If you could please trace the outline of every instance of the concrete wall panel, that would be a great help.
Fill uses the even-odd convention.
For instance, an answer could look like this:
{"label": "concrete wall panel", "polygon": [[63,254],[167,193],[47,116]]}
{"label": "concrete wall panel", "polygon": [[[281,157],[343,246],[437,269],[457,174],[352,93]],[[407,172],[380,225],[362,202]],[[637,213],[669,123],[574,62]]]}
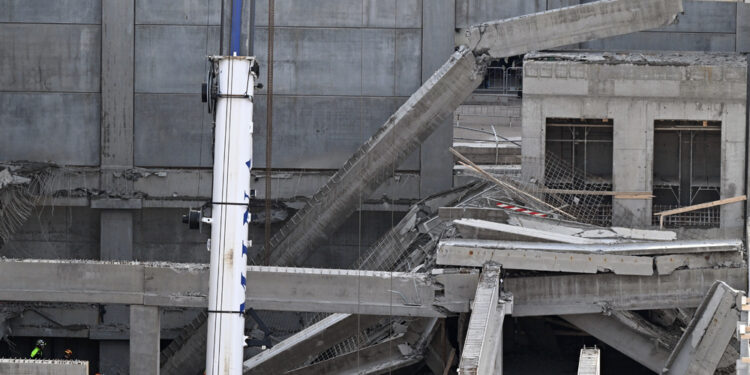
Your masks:
{"label": "concrete wall panel", "polygon": [[[348,159],[395,111],[407,98],[311,97],[274,96],[273,167],[287,169],[339,169]],[[255,168],[265,168],[265,143],[266,95],[256,95],[254,144],[253,148]],[[419,170],[419,162],[413,154],[402,164],[400,169]]]}
{"label": "concrete wall panel", "polygon": [[0,256],[12,258],[67,259],[99,259],[99,212],[91,209],[74,207],[56,208],[47,207],[36,209],[21,229],[15,233],[12,240],[0,248]]}
{"label": "concrete wall panel", "polygon": [[153,93],[200,93],[201,84],[205,79],[207,64],[206,56],[218,53],[219,47],[219,26],[168,26],[140,25],[136,27],[135,46],[135,91]]}
{"label": "concrete wall panel", "polygon": [[57,0],[53,1],[45,0],[2,0],[0,3],[0,22],[54,23],[101,24],[101,0]]}
{"label": "concrete wall panel", "polygon": [[135,165],[146,167],[212,167],[212,153],[211,146],[213,141],[212,122],[212,115],[207,113],[205,104],[201,102],[200,95],[194,94],[185,95],[143,94],[135,94],[135,127],[134,131]]}
{"label": "concrete wall panel", "polygon": [[543,11],[547,9],[547,0],[521,0],[507,1],[485,0],[456,0],[456,28],[462,28],[485,22],[515,17],[527,14]]}
{"label": "concrete wall panel", "polygon": [[137,0],[135,10],[135,24],[161,24],[184,25],[220,25],[221,0],[183,0],[179,1],[161,0]]}
{"label": "concrete wall panel", "polygon": [[362,80],[364,87],[365,95],[382,96],[409,96],[420,87],[419,77],[421,72],[421,58],[420,54],[421,46],[421,34],[420,30],[366,29],[362,31],[365,48],[363,50]]}
{"label": "concrete wall panel", "polygon": [[[318,0],[314,1],[304,0],[275,0],[275,15],[274,22],[275,26],[316,27],[358,27],[417,28],[421,27],[421,10],[422,0]],[[268,0],[256,0],[256,26],[268,26]]]}
{"label": "concrete wall panel", "polygon": [[[419,86],[421,31],[415,30],[361,29],[345,28],[278,28],[275,34],[274,59],[274,94],[321,95],[410,96]],[[267,64],[267,29],[257,29],[256,55],[261,67],[261,76],[259,82],[266,86],[267,69],[263,69]]]}
{"label": "concrete wall panel", "polygon": [[209,254],[206,247],[206,241],[210,236],[210,232],[190,230],[178,220],[181,216],[185,214],[185,210],[179,209],[143,209],[134,214],[133,231],[133,240],[134,244],[133,255],[134,259],[146,261],[165,261],[191,263],[209,263]]}
{"label": "concrete wall panel", "polygon": [[737,52],[746,53],[750,53],[750,4],[738,4],[737,21]]}
{"label": "concrete wall panel", "polygon": [[580,47],[584,49],[605,50],[643,50],[666,51],[688,51],[731,52],[735,51],[735,35],[727,33],[699,33],[665,32],[651,31],[636,33],[582,43]]}
{"label": "concrete wall panel", "polygon": [[19,160],[50,161],[58,164],[71,165],[99,165],[99,143],[100,99],[98,94],[27,93],[18,93],[0,92],[0,127],[2,135],[0,139],[0,160]]}
{"label": "concrete wall panel", "polygon": [[0,24],[0,83],[0,90],[11,91],[57,91],[80,92],[98,92],[100,88],[101,26],[89,25],[38,24]]}

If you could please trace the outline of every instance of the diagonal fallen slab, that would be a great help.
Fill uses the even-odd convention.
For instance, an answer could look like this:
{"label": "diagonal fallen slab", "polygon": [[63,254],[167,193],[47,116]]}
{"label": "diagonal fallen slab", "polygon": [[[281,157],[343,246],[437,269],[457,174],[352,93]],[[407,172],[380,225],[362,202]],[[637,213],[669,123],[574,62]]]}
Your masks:
{"label": "diagonal fallen slab", "polygon": [[612,240],[597,240],[578,237],[560,233],[516,226],[477,219],[460,219],[453,222],[461,234],[466,238],[472,238],[490,240],[551,242],[574,244],[585,244],[608,243],[615,242]]}
{"label": "diagonal fallen slab", "polygon": [[733,288],[721,281],[716,281],[709,291],[696,312],[693,319],[688,326],[664,366],[663,374],[697,375],[702,374],[713,374],[716,370],[723,354],[735,332],[740,316],[741,297],[745,294]]}

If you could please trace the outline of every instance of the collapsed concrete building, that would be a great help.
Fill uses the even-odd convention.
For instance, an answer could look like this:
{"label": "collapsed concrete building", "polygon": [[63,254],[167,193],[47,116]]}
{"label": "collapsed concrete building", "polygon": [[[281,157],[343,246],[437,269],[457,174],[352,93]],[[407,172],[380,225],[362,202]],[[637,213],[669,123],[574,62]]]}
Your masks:
{"label": "collapsed concrete building", "polygon": [[[261,245],[251,250],[259,257],[248,269],[249,336],[246,373],[441,373],[457,366],[458,372],[541,371],[537,366],[565,370],[591,340],[622,355],[602,360],[639,371],[685,373],[731,369],[740,357],[747,357],[747,338],[733,339],[748,278],[744,254],[745,213],[740,199],[746,190],[747,61],[741,55],[618,53],[530,53],[523,63],[521,139],[493,128],[494,141],[463,145],[455,168],[449,150],[450,112],[463,98],[486,104],[491,93],[474,92],[490,74],[473,58],[478,50],[496,59],[571,43],[580,47],[648,46],[659,31],[596,43],[590,40],[672,22],[679,1],[638,1],[638,6],[655,7],[634,23],[622,1],[590,5],[584,9],[623,18],[594,34],[566,32],[563,12],[470,27],[491,20],[573,4],[524,4],[509,8],[468,2],[397,2],[393,7],[356,2],[362,15],[332,12],[342,4],[327,4],[313,11],[298,4],[279,2],[282,75],[278,98],[282,103],[281,147],[288,149],[272,176],[255,172],[255,179],[276,178],[278,199],[272,212],[258,210],[263,220],[285,221],[273,240],[267,268]],[[174,120],[160,114],[165,107],[178,114],[193,92],[181,86],[192,79],[163,81],[154,42],[168,43],[170,32],[197,29],[173,24],[194,24],[205,15],[205,49],[212,32],[220,30],[215,7],[185,8],[187,22],[155,2],[101,3],[66,32],[96,32],[97,9],[101,29],[114,27],[124,35],[102,33],[100,156],[65,141],[44,159],[17,142],[43,130],[46,124],[21,109],[2,124],[12,130],[5,140],[8,160],[58,161],[63,167],[9,162],[6,186],[14,186],[3,249],[3,334],[11,343],[25,337],[52,336],[61,345],[72,343],[106,373],[200,373],[205,352],[206,263],[204,233],[190,234],[172,223],[183,212],[173,208],[203,206],[210,191],[210,171],[200,169],[210,152],[200,153],[196,166],[177,157],[182,135],[166,136]],[[354,29],[362,36],[392,31],[393,85],[363,65],[376,62],[379,55],[366,59],[361,38],[359,93],[350,81],[330,76],[307,82],[299,77],[328,70],[325,48],[314,47]],[[355,95],[356,106],[343,108],[347,116],[358,112],[359,136],[350,142],[355,151],[349,162],[327,160],[332,155],[349,156],[334,140],[338,130],[300,140],[298,124],[350,123],[329,113],[340,95]],[[743,52],[747,42],[747,5],[686,3],[686,28],[702,25],[702,10],[734,21],[716,48]],[[403,102],[420,83],[426,84],[366,143],[372,121],[364,113],[381,101]],[[398,60],[400,41],[413,50],[415,24],[422,29],[421,77]],[[521,365],[517,359],[546,347],[562,355],[573,347],[572,359]],[[23,92],[43,83],[78,92],[87,81],[11,80]],[[10,31],[41,21],[11,6]],[[708,207],[710,213],[652,214],[701,204],[727,203]],[[44,218],[44,208],[79,206]],[[455,56],[439,69],[454,47],[454,29],[458,31]],[[35,127],[9,126],[17,117]],[[528,23],[535,23],[539,33],[528,35]],[[677,231],[658,231],[651,226],[675,227]],[[210,133],[195,149],[210,145]],[[306,158],[310,146],[319,158]]]}

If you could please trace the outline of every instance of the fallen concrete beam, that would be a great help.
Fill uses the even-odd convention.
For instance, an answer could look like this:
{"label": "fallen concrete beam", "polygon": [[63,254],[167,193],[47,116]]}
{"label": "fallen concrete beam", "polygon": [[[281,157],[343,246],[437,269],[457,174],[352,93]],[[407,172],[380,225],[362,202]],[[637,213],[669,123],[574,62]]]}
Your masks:
{"label": "fallen concrete beam", "polygon": [[[364,271],[266,267],[250,266],[248,274],[247,306],[260,310],[301,311],[379,315],[443,317],[450,313],[469,312],[469,301],[473,298],[478,278],[477,270],[435,270],[430,274]],[[88,261],[28,261],[2,259],[0,263],[0,300],[52,302],[132,304],[171,307],[207,307],[206,296],[208,269],[203,265],[123,262],[119,263]],[[621,276],[609,274],[524,277],[505,279],[505,289],[515,294],[514,316],[576,314],[598,312],[609,309],[620,310],[660,309],[698,306],[713,280],[723,280],[732,287],[741,288],[747,283],[747,268],[737,268],[678,270],[667,276]]]}
{"label": "fallen concrete beam", "polygon": [[500,300],[500,274],[501,268],[496,264],[491,263],[484,266],[476,292],[473,303],[471,315],[458,369],[458,374],[502,374],[502,328],[505,314],[510,311],[506,307],[512,306],[512,301],[505,302]]}
{"label": "fallen concrete beam", "polygon": [[547,251],[490,249],[479,247],[471,247],[451,246],[441,243],[437,250],[437,265],[480,267],[489,262],[494,262],[500,264],[506,269],[583,273],[596,273],[600,271],[610,271],[620,275],[653,275],[653,258],[645,256],[631,256],[611,254],[600,254]]}
{"label": "fallen concrete beam", "polygon": [[405,332],[397,335],[377,344],[368,346],[349,353],[345,353],[286,373],[300,375],[307,374],[379,374],[388,373],[416,363],[422,360],[426,346],[434,335],[437,328],[437,318],[425,318],[413,320],[409,323]]}
{"label": "fallen concrete beam", "polygon": [[410,357],[401,352],[401,348],[407,345],[406,337],[402,336],[387,340],[381,343],[346,354],[295,370],[285,373],[290,375],[345,374],[374,374],[387,373],[394,369],[404,367],[419,362],[422,357]]}
{"label": "fallen concrete beam", "polygon": [[665,364],[663,374],[697,375],[702,374],[713,374],[716,370],[728,344],[733,336],[740,318],[741,297],[745,294],[718,280],[712,287],[699,307],[690,323]]}
{"label": "fallen concrete beam", "polygon": [[271,240],[271,265],[303,265],[308,255],[306,251],[320,243],[342,223],[357,206],[362,196],[367,196],[392,175],[395,166],[414,151],[482,81],[483,67],[477,65],[475,56],[466,48],[461,48],[418,89],[399,109],[346,163]]}
{"label": "fallen concrete beam", "polygon": [[488,221],[473,219],[460,219],[453,222],[464,238],[473,238],[483,240],[522,241],[551,242],[574,244],[585,244],[608,243],[615,242],[611,240],[595,240],[567,235],[553,232],[521,227]]}
{"label": "fallen concrete beam", "polygon": [[549,276],[510,278],[504,280],[505,290],[514,294],[514,303],[513,316],[540,316],[597,313],[612,310],[639,310],[695,307],[699,305],[714,280],[721,280],[736,288],[744,288],[747,284],[747,267],[738,268],[679,270],[665,276],[619,276],[611,274]]}
{"label": "fallen concrete beam", "polygon": [[601,314],[586,314],[582,315],[569,315],[560,317],[617,350],[656,373],[660,373],[670,353],[670,349],[657,344],[650,335],[633,329],[631,325],[625,324],[614,317]]}
{"label": "fallen concrete beam", "polygon": [[383,318],[381,317],[362,315],[340,314],[333,314],[310,326],[244,362],[244,374],[281,374],[293,369],[298,368],[311,361],[314,357],[338,343],[375,324]]}
{"label": "fallen concrete beam", "polygon": [[634,256],[639,255],[654,255],[729,252],[739,252],[743,247],[742,240],[709,240],[689,241],[621,243],[613,244],[584,244],[580,245],[534,242],[493,241],[489,240],[465,240],[457,239],[441,241],[441,246],[459,248],[478,248],[514,250],[531,250],[588,253],[617,254]]}
{"label": "fallen concrete beam", "polygon": [[553,10],[538,14],[522,16],[505,20],[489,22],[457,31],[456,44],[471,46],[477,55],[487,53],[492,57],[499,58],[522,54],[534,50],[541,50],[578,43],[594,39],[598,39],[661,27],[672,23],[682,10],[682,0],[616,0],[612,1],[601,1],[583,5]]}
{"label": "fallen concrete beam", "polygon": [[[430,274],[391,272],[272,267],[250,266],[247,273],[247,284],[253,286],[247,290],[247,306],[260,310],[353,313],[376,315],[443,317],[454,308],[464,312],[468,307],[467,301],[473,296],[473,289],[461,289],[454,295],[447,289],[440,298],[436,296],[436,291],[442,289]],[[451,284],[453,280],[462,284],[468,277],[474,280],[474,287],[478,279],[478,273],[442,274],[442,285]]]}

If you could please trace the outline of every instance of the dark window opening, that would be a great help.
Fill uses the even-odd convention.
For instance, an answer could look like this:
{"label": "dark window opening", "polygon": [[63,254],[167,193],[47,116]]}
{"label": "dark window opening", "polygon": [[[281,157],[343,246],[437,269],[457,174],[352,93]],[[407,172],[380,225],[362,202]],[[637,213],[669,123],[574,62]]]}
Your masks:
{"label": "dark window opening", "polygon": [[548,194],[544,198],[552,204],[561,207],[575,216],[578,221],[605,226],[611,225],[612,197],[608,195],[592,195],[574,192],[587,191],[612,191],[613,119],[589,119],[547,118],[546,123],[546,145],[544,185],[547,189],[571,191],[566,193]]}
{"label": "dark window opening", "polygon": [[[721,121],[661,120],[656,120],[654,124],[653,203],[653,213],[714,201],[720,199],[721,141]],[[720,206],[664,217],[665,227],[718,227],[720,223]],[[659,225],[659,216],[653,216],[653,225]]]}

